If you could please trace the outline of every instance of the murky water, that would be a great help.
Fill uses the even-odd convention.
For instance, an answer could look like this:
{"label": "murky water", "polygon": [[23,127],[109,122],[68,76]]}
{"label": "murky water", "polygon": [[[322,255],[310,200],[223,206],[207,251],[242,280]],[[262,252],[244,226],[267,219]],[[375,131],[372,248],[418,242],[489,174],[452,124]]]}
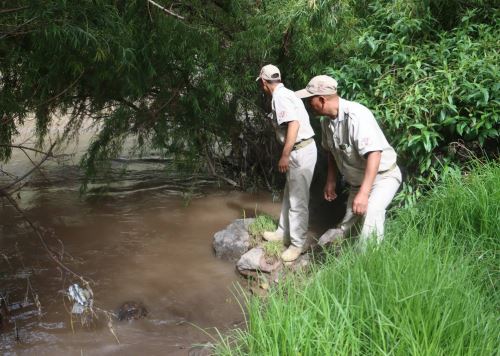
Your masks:
{"label": "murky water", "polygon": [[[17,199],[28,217],[41,227],[50,246],[56,253],[65,253],[64,263],[91,281],[98,308],[113,311],[123,302],[132,300],[143,302],[149,312],[146,319],[113,323],[119,344],[110,331],[103,315],[90,327],[82,327],[77,319],[70,314],[71,305],[63,293],[74,279],[68,278],[48,257],[40,242],[21,216],[5,201],[0,201],[0,291],[8,294],[9,302],[20,308],[11,311],[11,321],[7,329],[0,333],[0,351],[5,354],[68,355],[101,355],[105,354],[128,355],[187,355],[192,344],[210,341],[210,335],[215,335],[214,328],[225,331],[243,322],[243,313],[239,305],[235,286],[239,281],[234,264],[215,259],[212,249],[213,234],[244,214],[251,217],[257,209],[278,216],[280,205],[272,202],[270,193],[251,194],[216,188],[213,180],[203,176],[185,177],[166,173],[165,163],[138,161],[128,167],[129,171],[118,170],[112,194],[81,198],[78,192],[81,174],[74,164],[59,165],[51,164],[41,173],[36,173]],[[9,168],[17,173],[27,168],[17,152]],[[40,314],[36,304],[36,296],[41,304]]]}

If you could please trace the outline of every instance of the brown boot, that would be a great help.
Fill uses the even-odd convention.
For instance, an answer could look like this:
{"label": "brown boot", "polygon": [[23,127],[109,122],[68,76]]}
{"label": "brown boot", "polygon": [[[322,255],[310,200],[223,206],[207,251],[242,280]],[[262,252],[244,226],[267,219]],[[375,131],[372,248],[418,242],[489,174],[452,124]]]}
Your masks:
{"label": "brown boot", "polygon": [[284,234],[282,233],[277,231],[273,232],[265,231],[262,236],[263,236],[263,239],[267,241],[283,241],[284,237]]}
{"label": "brown boot", "polygon": [[300,247],[295,246],[292,244],[282,253],[281,258],[284,262],[290,262],[294,261],[300,256],[303,251],[304,250]]}

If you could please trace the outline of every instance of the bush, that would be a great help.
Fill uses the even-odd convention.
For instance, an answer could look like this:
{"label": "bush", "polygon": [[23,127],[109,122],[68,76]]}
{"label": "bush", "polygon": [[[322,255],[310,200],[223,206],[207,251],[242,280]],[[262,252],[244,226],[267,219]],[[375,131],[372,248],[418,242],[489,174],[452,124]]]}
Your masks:
{"label": "bush", "polygon": [[500,136],[500,109],[499,104],[500,84],[500,54],[491,43],[498,43],[498,35],[500,28],[498,24],[479,23],[478,11],[468,11],[454,30],[442,32],[433,29],[437,24],[429,13],[419,18],[414,16],[407,10],[401,10],[376,2],[373,15],[367,20],[369,25],[359,38],[356,54],[340,67],[327,69],[327,73],[339,79],[342,95],[361,102],[374,111],[386,134],[398,153],[399,162],[411,173],[413,189],[408,183],[402,196],[406,203],[414,203],[419,190],[440,179],[449,168],[456,168],[464,163],[464,151],[476,156],[497,155]]}

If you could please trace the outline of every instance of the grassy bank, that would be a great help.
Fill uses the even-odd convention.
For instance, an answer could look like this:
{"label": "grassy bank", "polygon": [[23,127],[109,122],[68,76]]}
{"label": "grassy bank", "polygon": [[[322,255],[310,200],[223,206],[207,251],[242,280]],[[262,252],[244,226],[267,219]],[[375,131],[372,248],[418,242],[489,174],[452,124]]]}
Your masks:
{"label": "grassy bank", "polygon": [[500,304],[498,292],[499,269],[500,193],[500,167],[496,162],[477,168],[469,175],[449,174],[446,180],[417,205],[399,212],[387,222],[386,241],[378,248],[360,255],[348,248],[340,258],[330,257],[307,276],[294,276],[273,291],[267,299],[252,298],[248,300],[247,330],[239,330],[224,339],[218,350],[223,355],[494,355],[500,343],[498,313]]}

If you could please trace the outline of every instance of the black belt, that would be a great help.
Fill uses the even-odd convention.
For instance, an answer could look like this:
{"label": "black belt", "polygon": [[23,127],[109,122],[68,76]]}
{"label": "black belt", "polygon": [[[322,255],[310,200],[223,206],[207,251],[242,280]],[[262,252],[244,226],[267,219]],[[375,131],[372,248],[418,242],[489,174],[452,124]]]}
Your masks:
{"label": "black belt", "polygon": [[394,163],[387,169],[383,171],[378,172],[378,174],[383,174],[388,172],[391,171],[397,167],[397,163],[396,162]]}
{"label": "black belt", "polygon": [[300,141],[295,143],[292,149],[293,150],[297,150],[304,147],[308,145],[315,140],[311,137],[306,139],[300,140]]}

